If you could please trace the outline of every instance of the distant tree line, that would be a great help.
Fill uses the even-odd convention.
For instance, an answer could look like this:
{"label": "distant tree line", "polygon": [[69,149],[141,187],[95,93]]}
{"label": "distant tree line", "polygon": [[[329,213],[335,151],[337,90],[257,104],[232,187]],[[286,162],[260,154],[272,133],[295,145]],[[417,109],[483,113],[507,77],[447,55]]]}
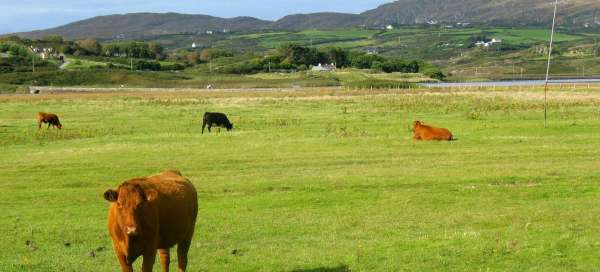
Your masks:
{"label": "distant tree line", "polygon": [[296,44],[284,44],[277,49],[274,54],[269,55],[248,60],[238,63],[228,65],[222,68],[219,72],[228,73],[247,74],[251,73],[264,72],[271,70],[308,70],[312,65],[325,64],[333,64],[339,68],[371,69],[388,73],[394,72],[417,73],[420,71],[420,64],[416,61],[407,61],[397,58],[387,58],[377,55],[372,55],[362,52],[350,51],[337,47],[314,48],[303,46]]}
{"label": "distant tree line", "polygon": [[164,59],[164,48],[160,44],[153,42],[146,43],[144,42],[122,42],[118,43],[112,43],[101,46],[101,51],[102,55],[109,57],[127,57],[145,59]]}

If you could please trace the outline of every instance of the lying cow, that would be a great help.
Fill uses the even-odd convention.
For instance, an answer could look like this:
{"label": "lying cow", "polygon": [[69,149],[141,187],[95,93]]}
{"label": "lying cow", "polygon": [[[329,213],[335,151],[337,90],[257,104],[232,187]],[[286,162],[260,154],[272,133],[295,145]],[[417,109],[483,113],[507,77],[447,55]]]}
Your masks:
{"label": "lying cow", "polygon": [[452,141],[453,137],[452,133],[447,129],[443,128],[438,128],[426,125],[420,121],[413,121],[413,138],[416,140],[422,140],[429,141],[433,140],[444,141]]}
{"label": "lying cow", "polygon": [[58,116],[56,114],[50,113],[39,112],[36,118],[38,122],[38,130],[41,129],[42,123],[47,123],[49,129],[51,125],[52,126],[61,129],[62,125],[59,120]]}
{"label": "lying cow", "polygon": [[208,127],[209,134],[211,131],[211,127],[214,126],[221,127],[225,127],[229,132],[232,128],[233,130],[233,125],[229,120],[225,114],[216,112],[205,112],[204,117],[203,115],[202,135],[204,132],[204,130],[207,125]]}
{"label": "lying cow", "polygon": [[197,193],[192,183],[177,171],[166,171],[160,174],[144,178],[135,178],[123,183],[115,190],[107,190],[103,197],[111,203],[109,210],[108,227],[113,243],[114,250],[123,271],[133,271],[132,265],[139,256],[143,256],[142,271],[152,271],[157,251],[160,253],[160,260],[163,271],[168,271],[170,262],[170,248],[177,244],[178,269],[185,272],[187,264],[187,254],[190,246],[194,231],[198,208]]}

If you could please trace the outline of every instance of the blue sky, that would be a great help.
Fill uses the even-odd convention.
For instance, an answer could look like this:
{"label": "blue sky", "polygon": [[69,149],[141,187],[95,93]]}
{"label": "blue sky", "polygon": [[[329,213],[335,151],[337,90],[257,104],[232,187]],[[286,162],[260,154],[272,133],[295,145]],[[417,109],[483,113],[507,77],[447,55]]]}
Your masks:
{"label": "blue sky", "polygon": [[199,0],[195,1],[175,0],[104,0],[100,1],[60,0],[55,1],[39,0],[0,0],[0,9],[3,13],[0,17],[0,33],[6,33],[44,29],[99,15],[118,14],[133,12],[174,12],[194,14],[205,14],[223,17],[250,16],[273,20],[290,14],[329,11],[357,13],[374,8],[382,4],[393,0]]}

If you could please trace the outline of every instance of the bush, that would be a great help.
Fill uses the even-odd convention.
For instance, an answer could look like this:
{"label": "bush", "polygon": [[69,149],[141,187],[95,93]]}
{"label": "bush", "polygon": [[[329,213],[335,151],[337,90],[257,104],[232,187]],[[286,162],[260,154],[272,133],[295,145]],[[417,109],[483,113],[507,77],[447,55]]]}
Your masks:
{"label": "bush", "polygon": [[186,68],[185,65],[178,63],[175,63],[171,64],[165,64],[161,65],[161,70],[164,71],[178,71],[183,70]]}
{"label": "bush", "polygon": [[411,83],[388,80],[367,79],[365,80],[357,81],[346,84],[346,87],[361,89],[398,89],[396,88],[405,89],[415,87],[415,85]]}
{"label": "bush", "polygon": [[161,65],[159,62],[153,61],[138,60],[134,61],[134,69],[142,71],[161,71]]}

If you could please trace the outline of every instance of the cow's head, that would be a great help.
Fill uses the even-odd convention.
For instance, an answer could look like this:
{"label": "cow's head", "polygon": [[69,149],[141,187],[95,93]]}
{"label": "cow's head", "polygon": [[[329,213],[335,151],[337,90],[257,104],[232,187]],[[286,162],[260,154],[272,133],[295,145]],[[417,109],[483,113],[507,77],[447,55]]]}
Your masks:
{"label": "cow's head", "polygon": [[142,240],[145,232],[144,225],[151,219],[146,217],[151,216],[148,212],[150,203],[156,198],[158,194],[156,190],[152,189],[148,189],[144,190],[139,184],[134,184],[125,182],[116,190],[109,189],[104,194],[104,198],[116,206],[115,219],[118,227],[123,236],[127,253],[127,262],[131,264],[142,254],[143,250],[141,243],[135,241]]}
{"label": "cow's head", "polygon": [[415,131],[417,127],[422,125],[423,123],[420,121],[414,121],[413,123],[412,130]]}
{"label": "cow's head", "polygon": [[226,124],[226,129],[229,131],[233,129],[233,123],[228,123],[230,124]]}
{"label": "cow's head", "polygon": [[55,126],[59,129],[62,129],[62,124],[58,123],[60,124],[58,124]]}

